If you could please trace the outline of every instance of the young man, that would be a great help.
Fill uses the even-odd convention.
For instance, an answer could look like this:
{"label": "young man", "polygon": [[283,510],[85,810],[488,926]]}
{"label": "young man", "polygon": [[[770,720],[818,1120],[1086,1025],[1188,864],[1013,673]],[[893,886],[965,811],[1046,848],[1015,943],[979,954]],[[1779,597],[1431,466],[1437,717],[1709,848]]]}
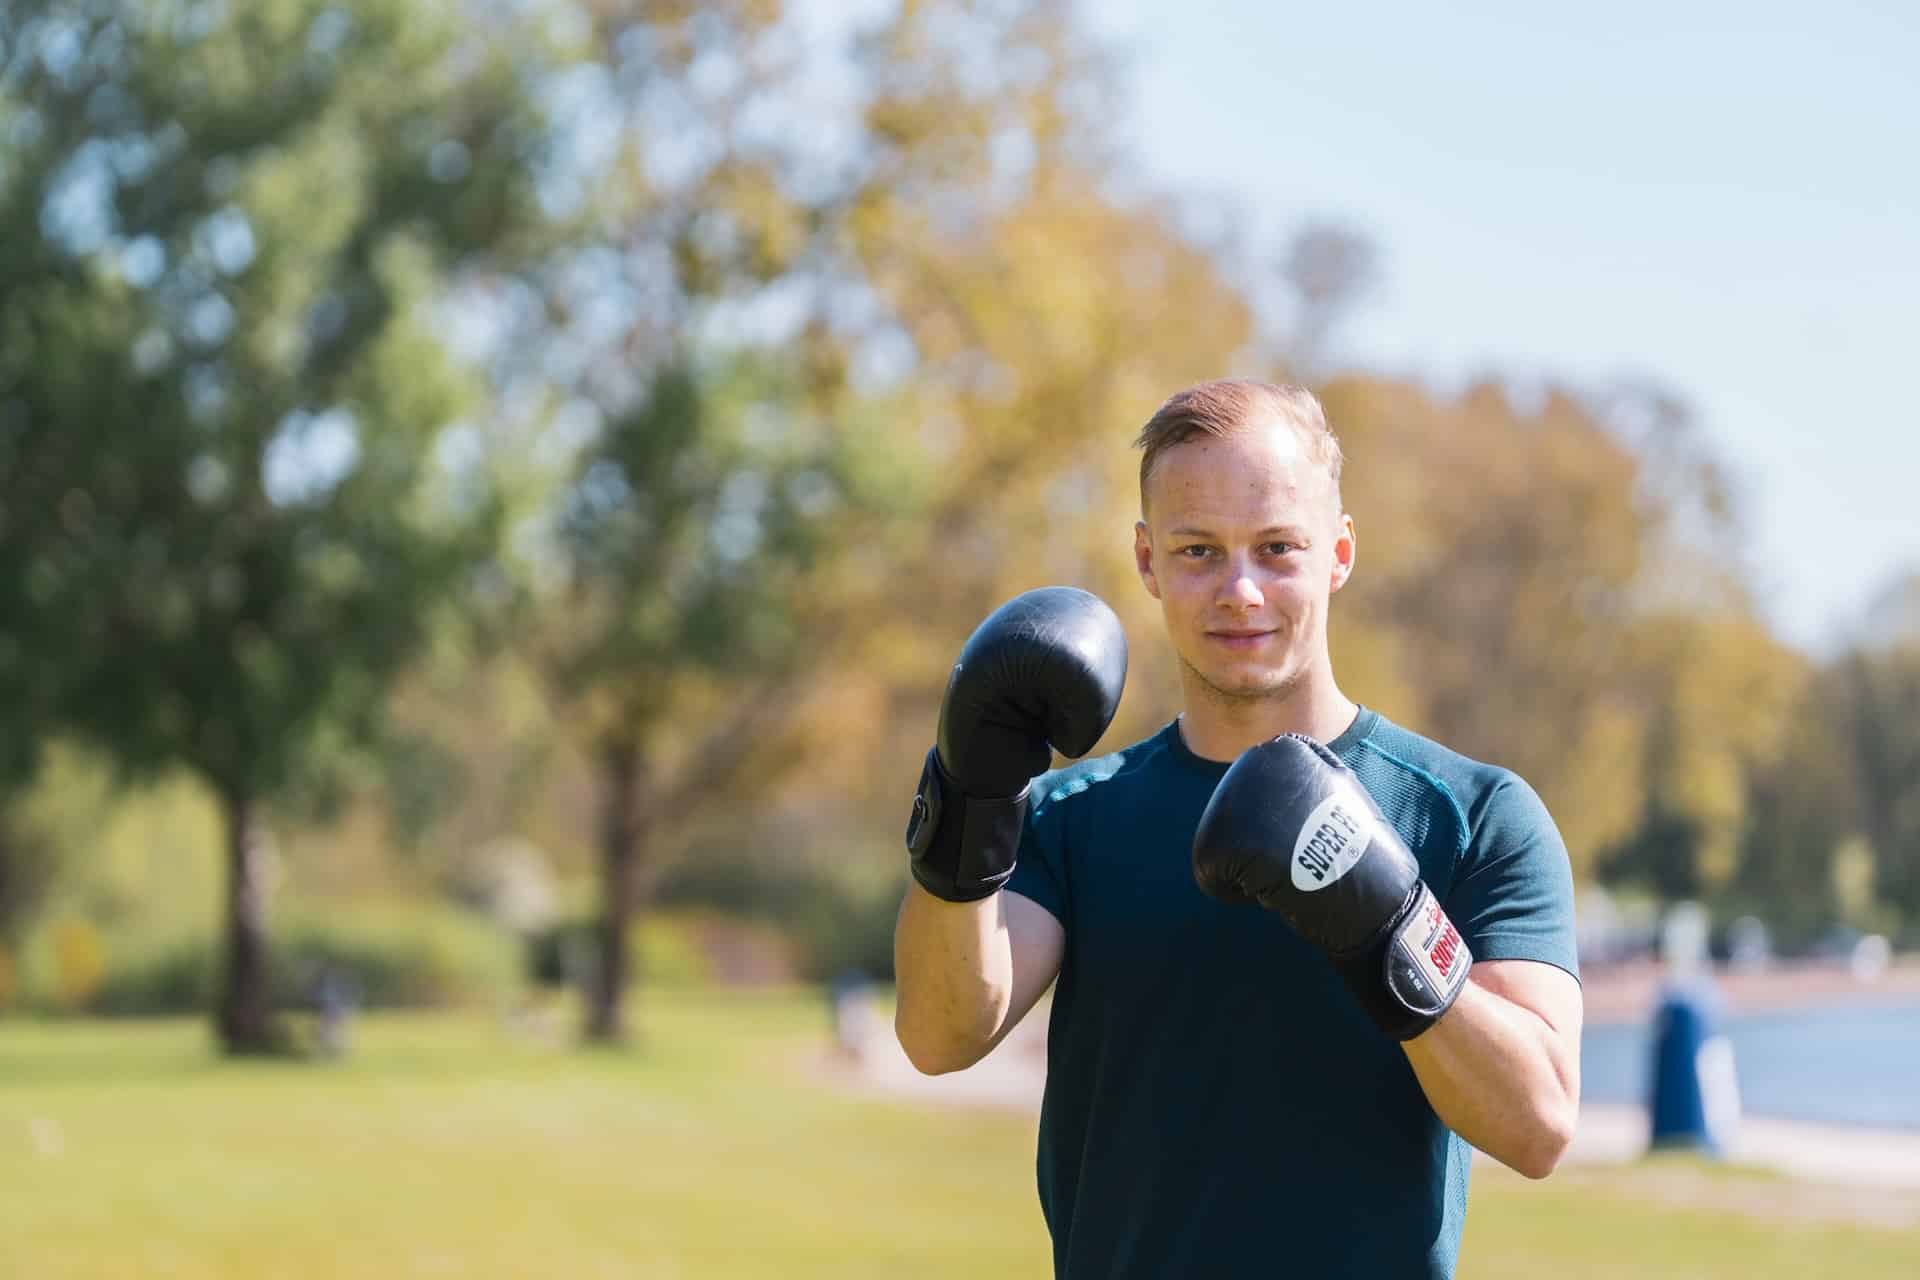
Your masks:
{"label": "young man", "polygon": [[1134,530],[1137,571],[1161,608],[1182,676],[1183,714],[1145,742],[1035,779],[1055,747],[1070,755],[1090,750],[1117,706],[1126,658],[1117,620],[1094,598],[1061,588],[1028,593],[983,622],[956,665],[908,833],[915,875],[897,925],[898,1038],[921,1071],[958,1071],[986,1055],[1056,980],[1038,1158],[1039,1187],[1059,1277],[1451,1277],[1463,1224],[1471,1143],[1531,1178],[1547,1176],[1569,1143],[1577,1109],[1581,1000],[1573,941],[1571,876],[1564,845],[1538,797],[1513,773],[1464,758],[1357,705],[1338,688],[1327,651],[1328,602],[1355,570],[1356,531],[1339,498],[1341,453],[1316,401],[1301,389],[1229,380],[1189,388],[1170,399],[1140,431],[1142,518]]}

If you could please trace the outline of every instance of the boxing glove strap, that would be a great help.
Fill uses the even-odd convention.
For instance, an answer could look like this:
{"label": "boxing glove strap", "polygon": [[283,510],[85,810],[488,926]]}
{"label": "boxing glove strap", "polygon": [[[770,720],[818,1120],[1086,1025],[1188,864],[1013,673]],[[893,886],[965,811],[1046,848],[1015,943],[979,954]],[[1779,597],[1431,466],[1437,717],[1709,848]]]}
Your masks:
{"label": "boxing glove strap", "polygon": [[1012,874],[1028,808],[1028,788],[1013,797],[983,799],[969,796],[957,789],[939,762],[937,747],[929,751],[918,786],[906,833],[911,870],[918,883],[934,896],[953,902],[977,901],[998,891]]}
{"label": "boxing glove strap", "polygon": [[1447,1012],[1464,987],[1472,961],[1470,949],[1425,882],[1418,882],[1379,943],[1334,957],[1335,965],[1366,1011],[1387,1035],[1402,1041],[1417,1037]]}

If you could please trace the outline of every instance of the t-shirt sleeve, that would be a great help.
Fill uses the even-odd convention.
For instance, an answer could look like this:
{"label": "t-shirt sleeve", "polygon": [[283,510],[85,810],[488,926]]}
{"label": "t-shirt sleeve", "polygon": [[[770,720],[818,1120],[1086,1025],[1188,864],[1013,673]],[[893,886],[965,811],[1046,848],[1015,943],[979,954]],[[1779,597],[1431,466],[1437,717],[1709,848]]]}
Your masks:
{"label": "t-shirt sleeve", "polygon": [[1477,960],[1523,959],[1553,964],[1578,977],[1572,874],[1566,845],[1544,803],[1524,780],[1509,774],[1492,786],[1471,823],[1469,840],[1445,906]]}
{"label": "t-shirt sleeve", "polygon": [[[1049,911],[1064,927],[1069,921],[1070,909],[1064,843],[1061,837],[1062,816],[1055,805],[1042,799],[1030,809],[1017,854],[1015,868],[1005,887],[1030,899]],[[1045,796],[1036,782],[1035,795]]]}

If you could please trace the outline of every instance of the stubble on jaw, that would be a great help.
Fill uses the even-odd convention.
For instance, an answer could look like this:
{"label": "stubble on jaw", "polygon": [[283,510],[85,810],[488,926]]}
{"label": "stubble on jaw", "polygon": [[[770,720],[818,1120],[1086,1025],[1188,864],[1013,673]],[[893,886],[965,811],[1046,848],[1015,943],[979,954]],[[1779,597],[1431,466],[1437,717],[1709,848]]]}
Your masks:
{"label": "stubble on jaw", "polygon": [[1298,671],[1274,684],[1251,689],[1233,690],[1221,688],[1182,655],[1176,654],[1180,665],[1194,679],[1189,688],[1194,689],[1211,705],[1227,710],[1244,710],[1263,703],[1285,700],[1303,687],[1306,677],[1305,671]]}

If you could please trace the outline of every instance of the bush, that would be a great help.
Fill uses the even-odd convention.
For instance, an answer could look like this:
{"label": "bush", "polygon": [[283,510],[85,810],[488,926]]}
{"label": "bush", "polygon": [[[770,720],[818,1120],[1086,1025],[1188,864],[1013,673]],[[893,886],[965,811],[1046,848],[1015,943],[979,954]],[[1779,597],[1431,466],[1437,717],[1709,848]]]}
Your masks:
{"label": "bush", "polygon": [[294,927],[276,954],[276,999],[288,1006],[311,1003],[314,982],[327,967],[347,976],[363,1008],[419,1008],[467,1003],[507,995],[521,986],[518,940],[492,924],[445,908]]}
{"label": "bush", "polygon": [[818,982],[850,972],[859,972],[872,979],[889,982],[893,980],[893,946],[894,928],[904,888],[891,880],[862,890],[841,886],[836,891],[801,899],[788,924],[799,949],[802,975]]}
{"label": "bush", "polygon": [[52,952],[54,964],[54,999],[60,1008],[70,1011],[86,1008],[97,995],[105,978],[107,950],[99,931],[89,920],[66,919],[55,925],[52,935]]}
{"label": "bush", "polygon": [[818,864],[766,856],[745,847],[718,846],[702,849],[672,867],[662,879],[658,900],[665,907],[719,912],[743,922],[755,922],[776,929],[790,940],[799,976],[820,982],[856,970],[878,980],[891,981],[893,929],[905,885],[905,862],[890,850]]}
{"label": "bush", "polygon": [[[793,975],[792,947],[784,932],[764,924],[706,911],[690,913],[645,913],[632,925],[628,949],[630,977],[641,984],[680,987],[717,983],[751,984],[789,979]],[[529,980],[544,987],[584,986],[592,972],[599,940],[599,920],[590,916],[565,920],[528,936],[525,959]]]}
{"label": "bush", "polygon": [[91,1012],[121,1015],[156,1015],[205,1011],[210,1005],[214,988],[216,941],[206,936],[198,935],[118,941],[109,948],[106,976],[88,1007]]}
{"label": "bush", "polygon": [[[312,1007],[321,974],[330,971],[344,980],[360,1008],[425,1008],[469,1003],[504,996],[521,985],[518,940],[487,924],[448,909],[351,909],[325,916],[291,919],[270,934],[270,976],[274,1005],[284,1010]],[[84,1008],[92,1012],[120,1015],[178,1014],[205,1011],[213,1000],[220,953],[218,936],[199,935],[127,940],[108,946],[104,976]]]}

